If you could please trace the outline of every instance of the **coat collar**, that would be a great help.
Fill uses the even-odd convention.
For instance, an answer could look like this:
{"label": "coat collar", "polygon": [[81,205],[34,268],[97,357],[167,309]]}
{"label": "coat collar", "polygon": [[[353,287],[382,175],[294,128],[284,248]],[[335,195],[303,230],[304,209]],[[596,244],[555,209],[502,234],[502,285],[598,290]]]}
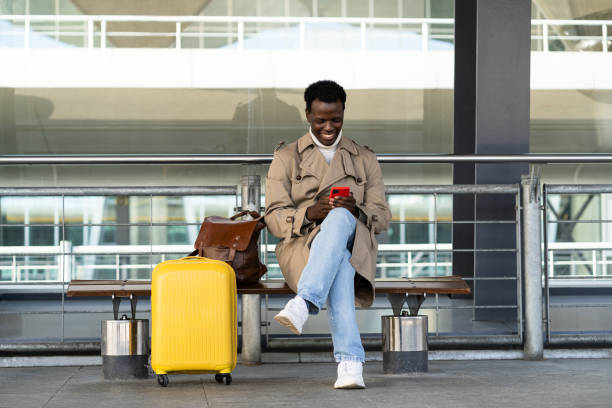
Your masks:
{"label": "coat collar", "polygon": [[[338,152],[342,149],[346,150],[353,155],[357,155],[358,153],[354,142],[343,135],[338,145],[337,150]],[[298,152],[301,154],[310,146],[316,147],[309,132],[308,132],[298,140],[297,145],[298,143]]]}

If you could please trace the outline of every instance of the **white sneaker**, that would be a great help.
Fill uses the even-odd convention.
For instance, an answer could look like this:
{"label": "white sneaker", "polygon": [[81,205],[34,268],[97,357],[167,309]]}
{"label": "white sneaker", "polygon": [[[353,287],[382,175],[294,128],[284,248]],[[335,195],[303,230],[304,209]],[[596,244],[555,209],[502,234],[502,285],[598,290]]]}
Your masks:
{"label": "white sneaker", "polygon": [[286,305],[273,319],[295,334],[300,335],[303,327],[308,317],[308,308],[305,300],[299,296],[294,296]]}
{"label": "white sneaker", "polygon": [[365,386],[362,374],[363,370],[363,365],[360,361],[344,360],[338,364],[337,372],[338,376],[334,386],[337,389],[363,389]]}

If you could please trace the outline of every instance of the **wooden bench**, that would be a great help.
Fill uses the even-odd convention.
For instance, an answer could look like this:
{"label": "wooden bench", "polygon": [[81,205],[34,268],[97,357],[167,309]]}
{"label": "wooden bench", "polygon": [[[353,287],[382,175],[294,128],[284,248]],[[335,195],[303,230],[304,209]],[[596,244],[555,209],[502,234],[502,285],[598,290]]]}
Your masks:
{"label": "wooden bench", "polygon": [[[456,294],[470,294],[470,288],[462,278],[457,276],[437,277],[402,279],[381,279],[376,281],[376,294],[386,294],[390,302],[395,315],[399,315],[405,302],[411,315],[416,315],[426,295],[435,294],[451,295]],[[151,281],[111,280],[72,280],[69,285],[67,291],[67,296],[73,297],[80,296],[111,296],[113,303],[114,318],[118,318],[119,305],[122,298],[129,298],[131,302],[132,316],[135,317],[136,312],[137,296],[151,296]],[[288,287],[284,280],[265,280],[253,285],[243,286],[238,286],[237,291],[239,295],[268,295],[293,294],[292,290]]]}
{"label": "wooden bench", "polygon": [[[391,304],[394,315],[400,315],[404,304],[408,305],[409,315],[416,316],[423,301],[428,294],[442,294],[446,295],[459,294],[470,294],[470,289],[466,282],[459,276],[444,277],[401,279],[382,279],[376,281],[376,294],[386,294]],[[151,281],[109,280],[74,280],[69,285],[66,296],[108,296],[112,298],[114,318],[118,319],[120,302],[122,298],[130,298],[132,318],[135,318],[137,300],[138,296],[151,296]],[[245,286],[238,286],[237,293],[241,295],[292,295],[292,291],[283,280],[265,280],[253,285]],[[247,329],[243,324],[243,337],[251,340],[242,342],[242,355],[255,362],[261,361],[261,343],[260,324],[249,324]],[[243,319],[257,319],[258,314],[243,315]]]}

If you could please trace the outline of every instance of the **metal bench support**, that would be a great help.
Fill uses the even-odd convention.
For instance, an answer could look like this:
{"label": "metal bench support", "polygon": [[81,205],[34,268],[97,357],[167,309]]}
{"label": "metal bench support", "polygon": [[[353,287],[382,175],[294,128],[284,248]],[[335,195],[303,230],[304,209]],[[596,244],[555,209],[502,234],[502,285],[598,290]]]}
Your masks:
{"label": "metal bench support", "polygon": [[[242,340],[241,359],[243,363],[250,364],[257,364],[261,362],[261,306],[260,295],[242,295]],[[259,212],[261,207],[261,184],[259,175],[245,175],[241,177],[241,204],[242,210],[250,210]]]}
{"label": "metal bench support", "polygon": [[426,295],[425,293],[421,294],[412,294],[392,293],[388,293],[387,298],[391,305],[393,312],[394,316],[400,316],[405,303],[409,311],[409,316],[417,316],[421,306],[425,299]]}
{"label": "metal bench support", "polygon": [[[122,297],[112,294],[113,316],[115,320],[119,320],[119,310]],[[131,293],[129,296],[130,301],[131,313],[131,318],[132,320],[136,319],[137,296]]]}
{"label": "metal bench support", "polygon": [[539,178],[537,173],[522,177],[523,238],[524,246],[525,284],[524,298],[525,324],[524,357],[527,360],[543,360],[543,336],[542,278],[541,249],[541,215]]}

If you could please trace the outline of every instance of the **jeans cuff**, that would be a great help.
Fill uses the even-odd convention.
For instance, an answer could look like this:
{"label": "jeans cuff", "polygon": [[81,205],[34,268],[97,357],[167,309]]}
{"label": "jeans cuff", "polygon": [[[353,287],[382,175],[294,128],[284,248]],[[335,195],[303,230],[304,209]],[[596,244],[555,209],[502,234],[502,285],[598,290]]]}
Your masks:
{"label": "jeans cuff", "polygon": [[308,309],[310,315],[314,315],[318,314],[319,310],[321,309],[320,302],[318,302],[312,297],[308,295],[305,295],[301,293],[298,293],[298,296],[305,300],[307,305]]}
{"label": "jeans cuff", "polygon": [[362,363],[362,365],[365,361],[364,357],[360,357],[348,354],[334,354],[335,360],[338,363],[342,361],[357,361]]}

